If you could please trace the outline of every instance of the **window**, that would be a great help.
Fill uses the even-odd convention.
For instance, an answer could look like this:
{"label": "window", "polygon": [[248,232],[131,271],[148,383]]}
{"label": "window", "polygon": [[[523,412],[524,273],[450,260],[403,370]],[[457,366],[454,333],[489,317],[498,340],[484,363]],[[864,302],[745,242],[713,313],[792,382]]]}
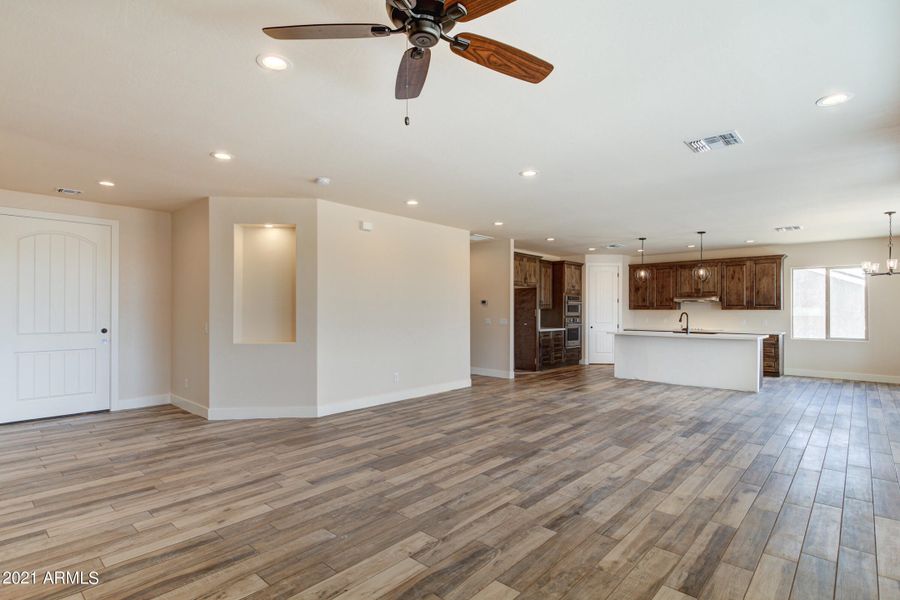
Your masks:
{"label": "window", "polygon": [[792,272],[792,337],[800,339],[830,339],[867,340],[867,278],[860,267],[824,267],[819,268],[795,268]]}

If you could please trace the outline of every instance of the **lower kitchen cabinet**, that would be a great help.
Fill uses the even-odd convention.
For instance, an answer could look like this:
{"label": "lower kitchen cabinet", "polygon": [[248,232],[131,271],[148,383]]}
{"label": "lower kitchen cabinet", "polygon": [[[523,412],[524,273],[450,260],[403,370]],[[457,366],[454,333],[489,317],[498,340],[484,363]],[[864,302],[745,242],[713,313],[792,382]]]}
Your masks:
{"label": "lower kitchen cabinet", "polygon": [[540,368],[543,369],[561,366],[566,362],[565,330],[555,330],[553,331],[542,331],[539,335]]}
{"label": "lower kitchen cabinet", "polygon": [[763,375],[769,377],[781,377],[784,372],[784,334],[772,334],[763,340],[763,352],[762,356],[763,366]]}

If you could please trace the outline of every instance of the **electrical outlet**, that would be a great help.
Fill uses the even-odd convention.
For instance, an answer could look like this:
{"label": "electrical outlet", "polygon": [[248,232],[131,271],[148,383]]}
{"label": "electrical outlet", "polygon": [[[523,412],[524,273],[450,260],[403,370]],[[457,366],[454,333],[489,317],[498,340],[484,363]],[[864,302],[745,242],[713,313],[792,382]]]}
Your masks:
{"label": "electrical outlet", "polygon": [[400,374],[399,372],[395,372],[393,375],[393,381],[395,384],[399,384],[400,382]]}
{"label": "electrical outlet", "polygon": [[187,378],[184,378],[184,389],[190,389],[189,378],[185,377]]}

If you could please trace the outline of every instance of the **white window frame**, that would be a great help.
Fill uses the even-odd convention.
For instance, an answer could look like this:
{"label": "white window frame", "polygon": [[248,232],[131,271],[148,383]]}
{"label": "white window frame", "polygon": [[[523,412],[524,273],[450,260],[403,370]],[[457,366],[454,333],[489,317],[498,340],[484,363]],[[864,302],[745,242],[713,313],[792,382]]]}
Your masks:
{"label": "white window frame", "polygon": [[[830,303],[831,281],[830,272],[834,270],[859,268],[859,265],[840,265],[836,266],[815,266],[791,267],[791,308],[790,315],[792,340],[825,342],[829,341],[848,342],[869,342],[869,282],[867,277],[865,280],[864,316],[865,330],[865,336],[861,338],[843,338],[831,336],[831,318]],[[794,271],[801,270],[815,270],[818,269],[825,269],[825,338],[819,338],[797,337],[794,333],[794,300],[796,296],[794,288]]]}

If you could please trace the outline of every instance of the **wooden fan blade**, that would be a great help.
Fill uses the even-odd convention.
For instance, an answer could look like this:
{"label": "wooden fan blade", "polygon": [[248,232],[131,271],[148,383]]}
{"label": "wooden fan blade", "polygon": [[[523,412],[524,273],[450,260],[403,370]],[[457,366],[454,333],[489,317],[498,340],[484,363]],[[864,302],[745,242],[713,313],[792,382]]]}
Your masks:
{"label": "wooden fan blade", "polygon": [[535,56],[513,47],[482,36],[467,33],[458,35],[457,39],[462,42],[468,42],[468,47],[463,44],[451,44],[451,48],[454,53],[482,66],[512,77],[535,84],[540,83],[553,71],[553,65]]}
{"label": "wooden fan blade", "polygon": [[287,40],[334,39],[344,39],[378,37],[386,37],[392,34],[392,29],[388,26],[377,24],[313,24],[305,25],[274,27],[263,28],[263,32],[274,39]]}
{"label": "wooden fan blade", "polygon": [[459,19],[460,22],[467,22],[481,17],[514,2],[515,0],[453,0],[446,3],[445,14],[451,6],[457,4],[461,4],[467,9],[467,15]]}
{"label": "wooden fan blade", "polygon": [[411,48],[405,52],[401,61],[397,77],[395,91],[396,98],[400,100],[411,99],[419,97],[425,84],[430,64],[431,56],[430,49]]}

